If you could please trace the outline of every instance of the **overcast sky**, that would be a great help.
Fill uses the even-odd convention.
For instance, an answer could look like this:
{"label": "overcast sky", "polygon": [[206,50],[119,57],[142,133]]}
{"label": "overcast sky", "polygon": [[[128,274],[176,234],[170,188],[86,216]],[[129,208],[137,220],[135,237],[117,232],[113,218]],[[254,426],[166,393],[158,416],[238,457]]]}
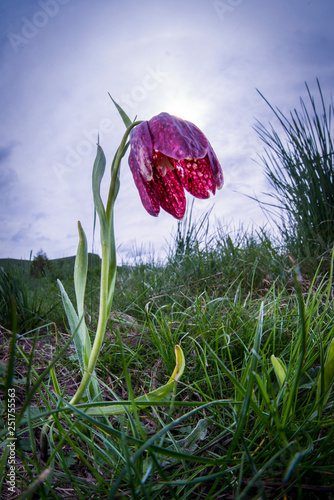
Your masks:
{"label": "overcast sky", "polygon": [[[198,216],[214,205],[211,216],[212,231],[219,222],[228,229],[265,223],[259,206],[245,195],[262,196],[269,188],[256,157],[263,147],[253,128],[257,119],[266,124],[274,117],[256,89],[285,113],[299,106],[299,97],[307,98],[305,83],[316,93],[316,77],[320,80],[325,99],[330,102],[334,79],[334,2],[330,0],[151,0],[0,0],[0,90],[0,257],[26,258],[42,249],[50,259],[74,255],[77,247],[77,220],[81,221],[87,235],[89,248],[92,249],[93,207],[91,188],[91,174],[98,134],[107,159],[104,192],[108,189],[109,167],[125,128],[108,95],[108,91],[130,116],[145,121],[163,110],[195,123],[209,139],[222,165],[225,179],[225,187],[209,200],[196,200],[195,209]],[[151,217],[142,206],[125,157],[122,164],[120,193],[115,208],[116,239],[120,263],[136,249],[160,255],[177,226],[177,221],[163,211],[158,218]],[[100,252],[96,233],[95,251]]]}

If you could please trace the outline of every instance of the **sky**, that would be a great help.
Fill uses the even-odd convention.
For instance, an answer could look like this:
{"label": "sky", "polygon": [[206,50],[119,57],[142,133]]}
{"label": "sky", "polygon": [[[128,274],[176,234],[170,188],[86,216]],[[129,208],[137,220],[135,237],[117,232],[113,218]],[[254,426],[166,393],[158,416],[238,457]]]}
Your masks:
{"label": "sky", "polygon": [[[272,112],[257,90],[274,106],[286,114],[300,106],[300,96],[307,102],[306,81],[312,93],[317,94],[317,77],[326,101],[331,102],[334,79],[334,2],[330,0],[164,0],[0,0],[0,258],[27,258],[41,250],[51,259],[74,255],[78,244],[77,223],[80,219],[87,236],[89,250],[100,254],[98,230],[93,241],[94,210],[91,186],[91,176],[98,138],[108,161],[102,189],[105,200],[108,189],[110,166],[125,129],[108,93],[123,107],[131,119],[147,120],[163,111],[195,123],[209,139],[223,168],[225,186],[208,200],[195,200],[193,216],[198,218],[211,208],[210,229],[213,235],[220,226],[226,234],[241,228],[258,228],[267,223],[264,213],[253,197],[263,200],[270,189],[259,157],[263,152],[263,145],[254,129],[257,119],[264,124],[275,123]],[[121,168],[121,186],[115,207],[115,228],[118,262],[129,262],[136,253],[143,258],[163,258],[177,229],[177,221],[163,210],[157,218],[150,216],[143,208],[125,156]]]}

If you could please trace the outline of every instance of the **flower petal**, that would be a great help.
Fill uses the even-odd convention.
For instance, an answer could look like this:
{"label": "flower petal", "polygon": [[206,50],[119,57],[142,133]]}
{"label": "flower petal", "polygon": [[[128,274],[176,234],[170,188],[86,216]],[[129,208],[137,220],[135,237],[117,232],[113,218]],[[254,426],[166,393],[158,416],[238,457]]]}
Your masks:
{"label": "flower petal", "polygon": [[154,190],[159,200],[160,206],[167,212],[178,219],[182,219],[184,215],[186,207],[186,202],[184,189],[175,170],[168,170],[163,177],[157,168],[156,170],[155,168],[153,180],[150,182],[154,185]]}
{"label": "flower petal", "polygon": [[148,126],[148,122],[144,121],[138,125],[132,130],[130,140],[131,153],[130,154],[132,157],[132,168],[138,170],[142,175],[144,179],[148,181],[152,179],[153,173],[153,151],[152,142]]}
{"label": "flower petal", "polygon": [[194,124],[171,115],[167,113],[161,113],[148,121],[148,126],[151,133],[153,148],[167,156],[177,159],[203,158],[207,154],[208,142],[204,135]]}
{"label": "flower petal", "polygon": [[210,197],[210,191],[215,195],[216,183],[213,175],[208,156],[204,157],[206,158],[194,160],[182,160],[175,163],[177,174],[182,184],[188,192],[197,198],[206,199]]}
{"label": "flower petal", "polygon": [[139,193],[142,203],[144,207],[150,215],[154,216],[158,216],[160,211],[160,204],[159,199],[155,191],[151,181],[146,181],[142,176],[138,168],[138,163],[131,150],[129,157],[129,165],[133,175],[134,181]]}
{"label": "flower petal", "polygon": [[221,189],[223,187],[224,181],[222,169],[220,164],[212,147],[210,143],[208,145],[208,156],[210,163],[214,179],[215,179],[217,189]]}

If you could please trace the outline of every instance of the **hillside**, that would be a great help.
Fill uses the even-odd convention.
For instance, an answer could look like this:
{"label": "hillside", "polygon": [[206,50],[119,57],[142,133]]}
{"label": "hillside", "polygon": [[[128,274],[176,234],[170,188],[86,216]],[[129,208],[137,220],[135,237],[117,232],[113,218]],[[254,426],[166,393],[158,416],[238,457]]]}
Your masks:
{"label": "hillside", "polygon": [[[0,261],[0,267],[6,270],[17,268],[24,272],[29,272],[31,263],[31,260],[19,259],[6,258],[2,258]],[[48,262],[51,269],[60,268],[72,272],[75,260],[75,256],[69,256],[56,259],[50,259]],[[100,265],[100,258],[98,254],[88,253],[88,263],[90,269]]]}

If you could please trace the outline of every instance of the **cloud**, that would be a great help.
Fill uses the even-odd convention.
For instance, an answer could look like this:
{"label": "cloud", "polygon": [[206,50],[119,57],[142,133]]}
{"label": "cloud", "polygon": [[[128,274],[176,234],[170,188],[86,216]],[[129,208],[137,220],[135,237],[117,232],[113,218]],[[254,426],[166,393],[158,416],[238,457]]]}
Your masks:
{"label": "cloud", "polygon": [[[272,119],[270,109],[256,92],[257,87],[271,103],[286,112],[298,106],[299,96],[306,96],[304,80],[314,89],[316,75],[322,78],[325,98],[333,85],[333,33],[331,21],[334,8],[331,3],[308,0],[269,2],[264,0],[221,2],[232,6],[222,18],[214,7],[214,2],[179,0],[160,2],[150,0],[115,2],[102,0],[97,4],[87,0],[19,0],[15,2],[1,1],[0,29],[0,61],[1,65],[0,102],[3,117],[0,128],[3,145],[0,149],[2,252],[20,257],[43,247],[50,258],[76,253],[78,219],[83,223],[90,245],[92,241],[93,205],[91,190],[91,173],[98,134],[107,158],[107,165],[102,191],[107,195],[110,164],[124,131],[123,124],[107,94],[108,90],[126,110],[131,118],[147,119],[162,111],[168,111],[196,123],[210,140],[222,164],[226,181],[225,187],[209,202],[195,201],[200,214],[214,203],[212,217],[230,221],[251,220],[260,223],[262,215],[257,205],[244,196],[254,193],[260,196],[268,187],[261,168],[253,162],[264,147],[252,128],[256,118],[265,123]],[[145,252],[162,250],[178,222],[163,213],[156,219],[149,216],[143,208],[124,157],[121,175],[121,188],[115,212],[116,239],[120,255],[129,255],[134,244]],[[7,33],[25,36],[28,25],[26,19],[33,24],[30,38],[15,52]]]}
{"label": "cloud", "polygon": [[[14,187],[16,182],[17,182],[18,177],[17,173],[13,168],[5,166],[0,165],[1,172],[0,189],[2,196],[4,196]],[[6,160],[6,157],[2,158],[1,155],[1,149],[0,151],[0,164],[5,160]]]}
{"label": "cloud", "polygon": [[0,147],[0,165],[6,162],[6,160],[10,158],[14,145],[12,142],[11,144],[5,145],[7,146]]}

